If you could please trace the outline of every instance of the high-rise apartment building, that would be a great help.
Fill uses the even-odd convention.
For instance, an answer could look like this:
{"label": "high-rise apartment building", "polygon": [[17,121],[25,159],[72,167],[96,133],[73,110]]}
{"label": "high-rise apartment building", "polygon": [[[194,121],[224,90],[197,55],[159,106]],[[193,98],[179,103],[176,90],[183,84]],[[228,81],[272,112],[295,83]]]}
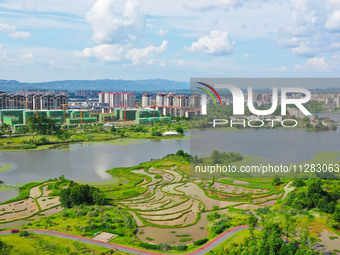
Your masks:
{"label": "high-rise apartment building", "polygon": [[29,94],[26,96],[19,94],[8,94],[4,93],[0,95],[0,109],[31,109],[35,110],[54,109],[62,109],[64,104],[68,104],[68,98],[66,95],[44,94]]}
{"label": "high-rise apartment building", "polygon": [[147,107],[151,105],[151,95],[146,93],[142,95],[142,107]]}
{"label": "high-rise apartment building", "polygon": [[134,93],[114,92],[103,92],[99,93],[99,103],[105,103],[109,105],[109,107],[116,108],[122,107],[126,107],[131,108],[135,106],[135,97]]}
{"label": "high-rise apartment building", "polygon": [[165,102],[165,94],[163,93],[158,93],[156,96],[156,105],[159,106],[164,106]]}

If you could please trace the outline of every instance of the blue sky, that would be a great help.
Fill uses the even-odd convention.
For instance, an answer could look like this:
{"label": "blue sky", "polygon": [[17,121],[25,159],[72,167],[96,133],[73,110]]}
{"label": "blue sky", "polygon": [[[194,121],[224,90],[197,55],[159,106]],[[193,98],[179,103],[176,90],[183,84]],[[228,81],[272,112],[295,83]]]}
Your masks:
{"label": "blue sky", "polygon": [[160,78],[183,81],[189,81],[190,77],[339,77],[340,49],[340,1],[336,0],[275,0],[157,0],[56,0],[52,1],[40,0],[0,0],[0,79],[9,79],[32,82],[73,79],[145,79]]}

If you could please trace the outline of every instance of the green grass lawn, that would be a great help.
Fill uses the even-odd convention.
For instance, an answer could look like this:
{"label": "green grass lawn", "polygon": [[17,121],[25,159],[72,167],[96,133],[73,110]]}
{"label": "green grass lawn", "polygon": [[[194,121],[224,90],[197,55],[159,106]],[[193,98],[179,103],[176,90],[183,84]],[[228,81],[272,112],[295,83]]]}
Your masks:
{"label": "green grass lawn", "polygon": [[116,206],[112,207],[96,206],[78,206],[71,209],[65,209],[61,212],[57,214],[35,220],[22,228],[43,229],[47,229],[81,236],[82,234],[86,237],[92,238],[96,232],[107,232],[118,235],[114,239],[114,243],[121,243],[132,242],[133,233],[136,229],[135,223],[131,215],[121,208]]}
{"label": "green grass lawn", "polygon": [[[11,246],[9,254],[13,255],[38,254],[52,254],[56,255],[73,254],[104,254],[108,253],[111,249],[103,248],[98,246],[86,244],[62,238],[55,237],[30,233],[28,237],[20,237],[19,234],[13,234],[5,236],[1,236],[0,240]],[[117,252],[114,254],[126,254],[128,253]]]}
{"label": "green grass lawn", "polygon": [[[224,248],[226,248],[230,247],[230,245],[234,243],[238,243],[238,244],[243,242],[245,238],[246,238],[250,237],[250,233],[249,230],[241,230],[223,242],[218,246],[211,251],[215,252],[212,254],[225,254],[224,252]],[[256,236],[256,234],[260,233],[260,231],[256,230],[254,232]]]}

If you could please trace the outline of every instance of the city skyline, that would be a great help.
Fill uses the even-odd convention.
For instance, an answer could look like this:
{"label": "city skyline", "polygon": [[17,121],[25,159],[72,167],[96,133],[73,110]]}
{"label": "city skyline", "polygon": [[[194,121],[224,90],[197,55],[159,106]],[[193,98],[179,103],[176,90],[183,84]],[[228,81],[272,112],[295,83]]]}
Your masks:
{"label": "city skyline", "polygon": [[250,1],[226,1],[186,0],[169,3],[163,1],[155,3],[148,0],[129,0],[125,2],[116,0],[89,0],[66,2],[62,0],[56,2],[17,0],[15,1],[3,1],[0,5],[1,16],[0,21],[0,78],[31,82],[73,79],[135,79],[162,78],[181,81],[188,81],[190,77],[212,76],[217,77],[337,77],[339,60],[340,4],[333,0],[323,1],[287,1],[278,3],[264,0]]}

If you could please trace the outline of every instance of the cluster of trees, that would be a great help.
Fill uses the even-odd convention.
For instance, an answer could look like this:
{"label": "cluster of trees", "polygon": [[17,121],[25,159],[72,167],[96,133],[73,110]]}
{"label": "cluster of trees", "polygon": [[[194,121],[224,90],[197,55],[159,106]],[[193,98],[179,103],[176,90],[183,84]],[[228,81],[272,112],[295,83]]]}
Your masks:
{"label": "cluster of trees", "polygon": [[[310,209],[316,208],[323,212],[333,214],[333,218],[340,223],[340,208],[337,204],[337,200],[340,199],[340,188],[338,184],[334,189],[330,189],[326,190],[324,186],[324,180],[318,178],[316,179],[311,179],[307,182],[307,186],[305,190],[303,190],[298,193],[295,192],[289,195],[285,202],[287,205],[300,210],[305,208]],[[299,186],[303,186],[305,182],[303,180],[297,181],[297,180],[293,182]]]}
{"label": "cluster of trees", "polygon": [[54,120],[51,119],[44,116],[30,116],[27,121],[27,125],[29,129],[30,132],[34,132],[40,135],[46,135],[54,134],[58,132],[60,128],[60,126],[57,126]]}
{"label": "cluster of trees", "polygon": [[220,234],[226,229],[231,227],[232,226],[230,222],[230,217],[226,216],[228,215],[222,214],[222,215],[217,212],[213,212],[213,213],[207,215],[207,220],[208,218],[209,223],[208,227],[209,231],[215,234]]}
{"label": "cluster of trees", "polygon": [[11,126],[5,123],[4,122],[1,126],[0,124],[0,135],[8,134],[10,135],[12,133]]}
{"label": "cluster of trees", "polygon": [[104,193],[97,188],[89,185],[81,185],[76,183],[72,183],[69,187],[65,189],[60,192],[60,201],[62,206],[66,208],[71,208],[71,207],[83,204],[90,205],[103,205],[105,202]]}
{"label": "cluster of trees", "polygon": [[190,162],[191,158],[191,155],[190,154],[183,151],[183,150],[179,150],[175,153],[177,154],[169,154],[162,159],[167,159],[172,160],[170,159],[174,157],[178,158],[181,158],[188,162]]}
{"label": "cluster of trees", "polygon": [[213,150],[212,154],[211,155],[211,159],[213,164],[229,164],[229,163],[243,160],[243,156],[239,153],[235,152],[225,153],[227,152],[220,152],[217,150]]}
{"label": "cluster of trees", "polygon": [[8,245],[4,242],[0,240],[0,254],[5,255],[10,254],[13,247],[9,245]]}
{"label": "cluster of trees", "polygon": [[283,229],[276,223],[267,223],[259,235],[253,235],[252,233],[250,238],[245,238],[244,242],[240,244],[234,243],[229,247],[224,250],[224,254],[235,255],[242,254],[260,255],[265,254],[274,255],[284,255],[288,254],[295,255],[316,254],[316,252],[312,250],[310,246],[316,242],[309,233],[301,231],[301,236],[299,240],[300,244],[301,244],[300,248],[292,242],[286,242],[282,237],[284,233]]}

